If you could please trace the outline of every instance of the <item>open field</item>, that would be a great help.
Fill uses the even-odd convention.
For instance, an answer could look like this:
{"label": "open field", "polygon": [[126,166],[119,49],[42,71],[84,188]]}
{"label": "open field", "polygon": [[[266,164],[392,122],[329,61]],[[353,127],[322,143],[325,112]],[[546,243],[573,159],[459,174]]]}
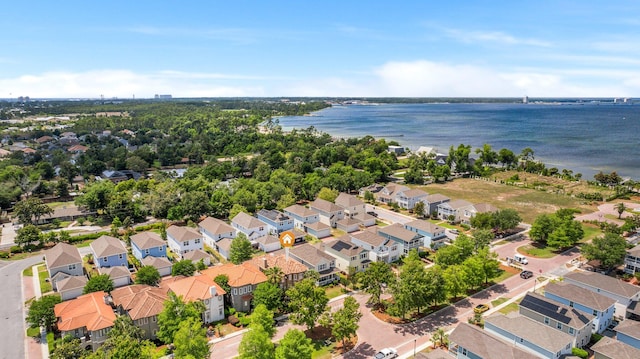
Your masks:
{"label": "open field", "polygon": [[533,223],[536,217],[544,213],[552,213],[561,208],[574,208],[580,210],[582,214],[595,212],[597,208],[583,200],[562,194],[550,193],[546,191],[507,185],[492,181],[479,180],[467,178],[463,178],[441,184],[431,184],[419,187],[431,194],[439,193],[454,199],[463,199],[475,203],[488,203],[502,209],[509,208],[517,210],[525,223]]}

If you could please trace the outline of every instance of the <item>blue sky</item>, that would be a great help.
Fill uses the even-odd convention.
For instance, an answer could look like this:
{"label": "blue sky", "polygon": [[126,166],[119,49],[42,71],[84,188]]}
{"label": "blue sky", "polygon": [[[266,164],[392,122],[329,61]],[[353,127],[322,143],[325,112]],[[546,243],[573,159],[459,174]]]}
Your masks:
{"label": "blue sky", "polygon": [[451,96],[491,97],[639,97],[640,90],[640,2],[628,0],[612,1],[295,1],[31,1],[3,3],[0,27],[0,98],[23,96],[40,97],[151,97],[157,93],[183,97],[236,96],[401,96],[424,97]]}

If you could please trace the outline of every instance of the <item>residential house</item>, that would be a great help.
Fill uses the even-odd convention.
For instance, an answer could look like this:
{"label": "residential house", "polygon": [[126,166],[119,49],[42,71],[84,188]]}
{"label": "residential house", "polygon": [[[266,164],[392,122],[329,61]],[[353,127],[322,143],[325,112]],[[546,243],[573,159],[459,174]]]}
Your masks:
{"label": "residential house", "polygon": [[172,263],[165,257],[158,257],[148,256],[143,258],[141,262],[143,266],[152,266],[156,268],[162,277],[171,275],[172,267]]}
{"label": "residential house", "polygon": [[349,217],[345,217],[337,222],[336,224],[336,228],[343,231],[347,233],[351,233],[359,230],[362,223],[360,220],[353,218]]}
{"label": "residential house", "polygon": [[401,185],[394,183],[389,183],[378,192],[374,194],[376,201],[388,204],[397,202],[397,198],[398,193],[410,190],[410,188],[406,186]]}
{"label": "residential house", "polygon": [[233,239],[228,238],[224,238],[215,243],[215,248],[216,250],[224,259],[229,260],[230,256],[230,247]]}
{"label": "residential house", "polygon": [[419,250],[419,247],[425,243],[422,235],[416,232],[406,229],[401,223],[395,223],[388,226],[378,228],[377,231],[378,235],[392,240],[399,245],[401,254],[407,255],[412,249]]}
{"label": "residential house", "polygon": [[83,263],[82,258],[77,247],[64,243],[59,243],[45,252],[45,261],[51,283],[54,290],[57,290],[57,281],[71,276],[84,276]]}
{"label": "residential house", "polygon": [[344,235],[336,239],[323,244],[324,252],[335,258],[335,266],[343,272],[343,273],[351,275],[357,272],[363,272],[368,266],[371,261],[369,258],[369,251],[364,248],[352,243],[350,235]]}
{"label": "residential house", "polygon": [[389,145],[387,151],[388,152],[396,155],[400,155],[405,152],[405,150],[403,146],[401,146]]}
{"label": "residential house", "polygon": [[625,267],[624,269],[625,273],[631,274],[635,274],[635,273],[640,271],[640,245],[637,245],[633,248],[628,250],[624,260]]}
{"label": "residential house", "polygon": [[369,227],[376,225],[376,217],[370,214],[365,212],[361,212],[353,216],[352,219],[354,219],[360,221],[362,226]]}
{"label": "residential house", "polygon": [[401,254],[401,247],[394,241],[379,235],[375,229],[369,229],[358,233],[350,234],[352,243],[369,251],[369,259],[374,262],[381,261],[389,263],[398,260]]}
{"label": "residential house", "polygon": [[519,305],[519,313],[524,316],[536,321],[544,324],[568,334],[575,338],[572,346],[577,347],[583,347],[589,343],[592,332],[593,315],[578,310],[569,306],[545,297],[534,292],[526,294]]}
{"label": "residential house", "polygon": [[86,146],[81,145],[77,144],[78,145],[74,145],[68,148],[67,151],[74,154],[75,155],[79,155],[86,152],[89,148]]}
{"label": "residential house", "polygon": [[41,145],[52,141],[55,139],[51,136],[45,135],[36,139],[35,142]]}
{"label": "residential house", "polygon": [[628,316],[626,311],[632,303],[636,301],[640,301],[640,287],[626,282],[619,279],[595,272],[581,271],[568,273],[564,278],[565,282],[573,284],[608,297],[616,301],[615,312],[615,317],[620,320]]}
{"label": "residential house", "polygon": [[460,322],[449,336],[449,354],[458,359],[493,359],[497,358],[506,359],[538,359],[538,356],[519,348],[512,342],[508,342],[492,335],[476,326],[464,322]]}
{"label": "residential house", "polygon": [[140,260],[148,256],[159,257],[166,257],[166,243],[157,233],[153,232],[145,231],[136,234],[130,237],[132,253],[134,257]]}
{"label": "residential house", "polygon": [[425,209],[424,211],[425,215],[431,215],[432,217],[436,217],[438,212],[437,206],[443,203],[450,201],[450,198],[441,194],[429,194],[423,201],[425,204]]}
{"label": "residential house", "polygon": [[523,316],[515,312],[512,312],[506,315],[500,313],[496,313],[484,318],[484,330],[507,341],[514,343],[515,346],[536,355],[541,358],[556,359],[571,354],[574,340],[574,336],[559,331],[544,324]]}
{"label": "residential house", "polygon": [[[156,334],[159,329],[158,322],[158,315],[164,310],[164,303],[168,298],[166,291],[161,288],[145,285],[138,284],[115,289],[111,293],[111,303],[115,310],[120,315],[128,315],[136,327],[140,328],[144,339],[154,340],[158,338]],[[146,257],[149,258],[161,258],[159,257]]]}
{"label": "residential house", "polygon": [[100,274],[107,274],[113,282],[115,288],[129,285],[131,282],[131,275],[127,267],[121,266],[116,266],[112,267],[101,267],[97,269]]}
{"label": "residential house", "polygon": [[306,232],[305,226],[309,224],[319,222],[319,214],[303,206],[297,204],[288,207],[283,210],[285,215],[293,218],[294,222],[294,228],[301,230]]}
{"label": "residential house", "polygon": [[207,266],[211,265],[211,256],[207,253],[200,249],[196,249],[198,250],[195,250],[184,253],[183,258],[185,260],[189,260],[193,262],[195,264],[201,261]]}
{"label": "residential house", "polygon": [[438,218],[444,220],[448,220],[453,219],[453,222],[459,223],[460,222],[468,224],[472,215],[473,211],[475,210],[472,203],[464,200],[453,200],[455,201],[450,201],[439,204],[437,207]]}
{"label": "residential house", "polygon": [[356,215],[366,213],[366,207],[364,202],[359,199],[355,196],[351,195],[341,192],[335,200],[335,204],[343,208],[343,212],[345,217],[354,218]]}
{"label": "residential house", "polygon": [[640,358],[640,350],[615,339],[604,336],[590,348],[594,353],[593,359],[623,359]]}
{"label": "residential house", "polygon": [[201,275],[214,279],[220,275],[226,275],[228,278],[228,284],[231,289],[229,295],[232,307],[238,311],[247,313],[251,311],[252,305],[253,294],[258,284],[262,283],[267,281],[267,277],[257,268],[249,262],[247,262],[237,265],[229,263],[213,266],[203,271]]}
{"label": "residential house", "polygon": [[173,225],[166,229],[167,235],[168,247],[180,258],[183,259],[184,254],[191,251],[203,249],[202,235],[195,229],[188,227],[183,227]]}
{"label": "residential house", "polygon": [[344,218],[343,208],[329,201],[319,198],[318,198],[310,204],[309,208],[319,214],[319,221],[335,229],[337,221],[338,221]]}
{"label": "residential house", "polygon": [[396,197],[396,201],[401,208],[409,210],[413,210],[413,209],[418,202],[424,202],[428,195],[428,193],[422,190],[418,189],[408,189],[410,190],[401,191],[397,193]]}
{"label": "residential house", "polygon": [[257,247],[262,251],[266,253],[272,252],[277,250],[281,248],[280,239],[274,235],[269,234],[260,237],[255,240]]}
{"label": "residential house", "polygon": [[287,258],[286,254],[278,254],[270,253],[261,256],[252,258],[249,262],[255,266],[263,273],[271,268],[278,267],[282,273],[282,277],[279,285],[284,291],[290,288],[305,277],[305,273],[309,270],[306,266],[292,258]]}
{"label": "residential house", "polygon": [[265,235],[268,233],[267,226],[264,222],[244,212],[240,212],[232,219],[231,223],[232,227],[236,230],[236,234],[240,233],[244,233],[249,240],[254,244],[256,239]]}
{"label": "residential house", "polygon": [[384,188],[383,186],[375,183],[368,186],[360,188],[359,191],[359,196],[361,197],[365,197],[366,192],[368,192],[374,195],[374,196]]}
{"label": "residential house", "polygon": [[71,276],[58,280],[56,284],[57,289],[56,289],[60,296],[63,301],[73,299],[83,294],[84,287],[85,287],[88,280],[86,276],[82,275],[83,276]]}
{"label": "residential house", "polygon": [[445,232],[445,228],[439,226],[431,222],[423,220],[418,219],[404,224],[404,228],[410,231],[417,233],[423,237],[423,242],[421,245],[427,248],[436,248],[444,242],[447,238]]}
{"label": "residential house", "polygon": [[624,320],[613,329],[616,331],[616,339],[637,349],[640,349],[640,322],[633,320]]}
{"label": "residential house", "polygon": [[101,173],[101,179],[109,180],[114,183],[119,183],[130,179],[137,180],[144,177],[143,175],[135,171],[129,170],[118,170],[120,171],[112,170],[106,170]]}
{"label": "residential house", "polygon": [[33,217],[33,222],[37,224],[45,224],[54,222],[55,220],[64,221],[73,221],[81,217],[84,217],[97,214],[95,211],[87,211],[83,208],[73,205],[69,206],[64,206],[54,209],[52,213],[46,214],[38,218]]}
{"label": "residential house", "polygon": [[201,233],[206,244],[215,249],[217,242],[224,238],[235,238],[235,230],[229,225],[222,220],[211,217],[207,217],[197,225]]}
{"label": "residential house", "polygon": [[570,283],[565,282],[549,283],[545,288],[545,297],[556,301],[586,313],[594,316],[592,324],[592,333],[603,333],[611,323],[613,319],[614,312],[614,308],[616,301],[603,295],[588,290]]}
{"label": "residential house", "polygon": [[323,252],[322,250],[315,246],[309,243],[291,247],[289,250],[290,257],[305,265],[308,269],[313,270],[319,273],[318,285],[325,285],[333,283],[339,280],[338,271],[335,264],[335,258]]}
{"label": "residential house", "polygon": [[179,297],[180,295],[185,302],[194,302],[198,301],[204,304],[205,310],[202,316],[203,323],[207,324],[224,319],[224,296],[227,292],[212,280],[214,279],[205,275],[198,275],[180,279],[168,284],[168,288]]}
{"label": "residential house", "polygon": [[260,221],[264,222],[267,226],[268,233],[276,236],[285,231],[290,230],[294,228],[294,219],[277,210],[270,210],[262,209],[257,212],[257,217]]}
{"label": "residential house", "polygon": [[57,328],[61,333],[61,337],[70,336],[80,339],[82,348],[95,350],[107,340],[107,335],[115,320],[116,316],[110,305],[106,303],[107,293],[100,291],[84,295],[78,297],[55,305],[54,312],[57,319]]}
{"label": "residential house", "polygon": [[94,262],[98,268],[104,267],[123,266],[128,267],[127,249],[124,243],[117,238],[106,235],[103,235],[89,244],[93,255]]}
{"label": "residential house", "polygon": [[319,239],[325,238],[330,236],[331,234],[331,227],[328,225],[324,223],[320,222],[317,222],[313,223],[306,224],[304,230],[310,235]]}

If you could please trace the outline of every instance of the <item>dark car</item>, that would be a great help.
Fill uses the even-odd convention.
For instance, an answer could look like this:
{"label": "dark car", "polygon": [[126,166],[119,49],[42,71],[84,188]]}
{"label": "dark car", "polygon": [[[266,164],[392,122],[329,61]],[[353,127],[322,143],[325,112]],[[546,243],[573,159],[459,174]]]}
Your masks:
{"label": "dark car", "polygon": [[520,277],[524,279],[527,279],[533,276],[533,272],[528,270],[527,270],[520,272]]}

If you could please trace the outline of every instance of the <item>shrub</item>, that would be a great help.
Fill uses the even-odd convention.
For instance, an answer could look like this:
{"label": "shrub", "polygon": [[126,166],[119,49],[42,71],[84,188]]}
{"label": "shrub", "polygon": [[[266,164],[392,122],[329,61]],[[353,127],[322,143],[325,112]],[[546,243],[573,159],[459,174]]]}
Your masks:
{"label": "shrub", "polygon": [[10,253],[22,253],[23,251],[22,247],[17,245],[10,247]]}
{"label": "shrub", "polygon": [[7,252],[4,251],[0,252],[0,258],[5,259],[9,258],[10,256],[10,252]]}
{"label": "shrub", "polygon": [[584,359],[588,358],[589,354],[586,350],[579,348],[576,347],[572,348],[572,355],[577,356],[583,359]]}
{"label": "shrub", "polygon": [[593,333],[591,336],[591,340],[590,338],[591,343],[595,343],[599,341],[603,336],[597,333]]}
{"label": "shrub", "polygon": [[231,315],[227,317],[229,324],[236,326],[239,324],[239,320],[235,315]]}

